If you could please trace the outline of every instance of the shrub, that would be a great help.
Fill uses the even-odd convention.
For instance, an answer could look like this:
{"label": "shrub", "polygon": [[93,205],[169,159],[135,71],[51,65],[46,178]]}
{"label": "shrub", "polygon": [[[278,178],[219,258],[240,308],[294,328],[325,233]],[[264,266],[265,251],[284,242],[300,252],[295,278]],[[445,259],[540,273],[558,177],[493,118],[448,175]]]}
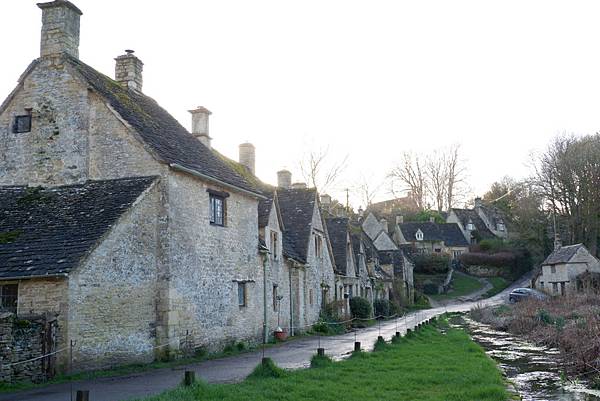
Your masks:
{"label": "shrub", "polygon": [[427,295],[435,295],[439,293],[439,288],[437,284],[430,282],[428,282],[423,285],[423,293]]}
{"label": "shrub", "polygon": [[429,274],[439,274],[446,273],[450,262],[450,258],[446,255],[434,254],[421,254],[413,257],[414,265],[414,270],[416,273]]}
{"label": "shrub", "polygon": [[384,299],[376,299],[374,302],[374,308],[376,317],[383,316],[385,317],[390,315],[390,303],[388,300]]}
{"label": "shrub", "polygon": [[366,298],[358,297],[354,297],[350,299],[350,308],[352,317],[359,318],[365,318],[365,319],[370,317],[372,312],[372,307],[370,303]]}
{"label": "shrub", "polygon": [[266,378],[279,378],[285,376],[286,372],[281,368],[276,365],[271,358],[264,358],[262,362],[258,365],[248,377],[249,380],[254,380]]}
{"label": "shrub", "polygon": [[481,252],[495,253],[504,251],[508,250],[506,245],[502,239],[486,239],[481,241],[478,245]]}

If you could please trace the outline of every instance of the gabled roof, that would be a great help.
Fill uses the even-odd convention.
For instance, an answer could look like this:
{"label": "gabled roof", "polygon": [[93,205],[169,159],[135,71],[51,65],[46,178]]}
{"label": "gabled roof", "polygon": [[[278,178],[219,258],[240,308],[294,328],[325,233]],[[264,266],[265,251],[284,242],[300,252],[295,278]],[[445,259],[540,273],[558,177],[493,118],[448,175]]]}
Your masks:
{"label": "gabled roof", "polygon": [[554,250],[544,261],[541,265],[553,265],[557,264],[568,263],[575,255],[581,248],[586,249],[583,244],[574,244],[576,245],[563,246],[558,249]]}
{"label": "gabled roof", "polygon": [[473,223],[477,232],[478,232],[482,239],[492,239],[496,237],[487,227],[484,222],[475,210],[471,209],[462,209],[454,208],[450,210],[452,210],[457,216],[461,223],[464,228],[466,228],[469,221]]}
{"label": "gabled roof", "polygon": [[89,181],[83,184],[50,188],[0,187],[0,278],[24,278],[38,276],[50,276],[65,275],[78,266],[95,247],[101,239],[138,198],[154,181],[157,177],[141,177],[98,181]]}
{"label": "gabled roof", "polygon": [[184,171],[188,170],[239,189],[260,195],[260,190],[249,182],[216,152],[208,148],[190,133],[172,116],[153,99],[137,91],[122,86],[115,81],[75,58],[65,55],[66,61],[77,70],[90,86],[94,90],[107,101],[114,110],[132,127],[136,130],[142,140],[160,160],[174,167],[182,167]]}
{"label": "gabled roof", "polygon": [[402,234],[407,241],[411,242],[416,240],[416,233],[420,230],[423,234],[423,241],[443,241],[443,237],[441,231],[436,223],[428,222],[408,222],[404,223],[398,224],[399,229],[401,230]]}
{"label": "gabled roof", "polygon": [[347,276],[347,259],[349,255],[347,255],[348,250],[347,243],[349,231],[349,218],[330,218],[326,220],[327,228],[337,271]]}
{"label": "gabled roof", "polygon": [[455,223],[442,223],[437,225],[441,232],[442,237],[446,246],[461,247],[468,247],[469,245],[458,225]]}
{"label": "gabled roof", "polygon": [[282,217],[285,228],[284,234],[283,249],[285,255],[298,261],[306,264],[307,258],[308,245],[310,239],[312,219],[314,211],[316,199],[316,190],[312,188],[310,189],[277,189],[277,195]]}

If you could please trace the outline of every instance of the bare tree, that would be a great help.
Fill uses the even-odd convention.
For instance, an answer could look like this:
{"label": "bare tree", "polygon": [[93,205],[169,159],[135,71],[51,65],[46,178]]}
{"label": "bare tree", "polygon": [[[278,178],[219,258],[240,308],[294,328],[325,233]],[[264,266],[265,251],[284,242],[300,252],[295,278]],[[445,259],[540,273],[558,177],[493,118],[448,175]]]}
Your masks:
{"label": "bare tree", "polygon": [[446,172],[446,206],[448,210],[455,206],[460,197],[460,194],[467,192],[464,186],[466,179],[467,172],[465,164],[460,155],[460,144],[454,144],[444,154],[444,161]]}
{"label": "bare tree", "polygon": [[382,186],[382,183],[374,183],[370,176],[368,179],[365,175],[361,175],[360,180],[355,184],[354,189],[358,194],[362,205],[367,208],[371,205],[374,198],[376,197]]}
{"label": "bare tree", "polygon": [[329,155],[329,147],[326,148],[312,149],[306,153],[300,162],[300,168],[303,176],[308,185],[316,188],[319,193],[324,193],[336,183],[347,166],[348,160],[348,155],[338,161],[333,160]]}
{"label": "bare tree", "polygon": [[427,180],[424,171],[424,164],[417,154],[410,152],[404,152],[398,165],[390,172],[389,176],[392,186],[392,193],[396,196],[394,185],[397,184],[405,191],[409,191],[417,204],[418,209],[423,210],[426,208],[427,186]]}
{"label": "bare tree", "polygon": [[447,197],[446,196],[449,185],[448,167],[445,153],[439,151],[435,151],[427,157],[425,166],[426,170],[426,175],[428,183],[428,190],[432,198],[433,202],[439,213],[443,211]]}

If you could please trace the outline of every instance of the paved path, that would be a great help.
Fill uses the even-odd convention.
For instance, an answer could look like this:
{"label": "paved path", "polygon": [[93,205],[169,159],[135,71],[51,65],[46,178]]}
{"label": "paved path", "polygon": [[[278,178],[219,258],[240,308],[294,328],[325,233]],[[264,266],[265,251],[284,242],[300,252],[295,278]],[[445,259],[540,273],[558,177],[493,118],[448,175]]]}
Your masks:
{"label": "paved path", "polygon": [[[159,393],[177,386],[182,381],[184,369],[196,371],[196,376],[212,383],[237,382],[242,380],[260,363],[262,356],[261,350],[250,353],[171,368],[160,369],[124,376],[109,378],[103,378],[72,383],[73,390],[90,390],[90,401],[119,401],[142,397]],[[353,349],[355,338],[362,343],[363,349],[371,350],[379,334],[388,340],[398,331],[404,334],[407,328],[413,328],[415,324],[446,312],[469,311],[473,306],[499,304],[506,301],[508,291],[517,286],[523,285],[524,281],[520,280],[508,289],[491,298],[477,302],[458,303],[412,313],[405,317],[384,322],[379,325],[338,336],[326,337],[306,337],[270,348],[265,351],[265,356],[273,359],[278,366],[288,369],[294,369],[308,367],[311,358],[320,344],[333,359],[342,359],[348,356]],[[37,389],[7,394],[0,394],[0,401],[71,401],[71,383],[51,385]]]}

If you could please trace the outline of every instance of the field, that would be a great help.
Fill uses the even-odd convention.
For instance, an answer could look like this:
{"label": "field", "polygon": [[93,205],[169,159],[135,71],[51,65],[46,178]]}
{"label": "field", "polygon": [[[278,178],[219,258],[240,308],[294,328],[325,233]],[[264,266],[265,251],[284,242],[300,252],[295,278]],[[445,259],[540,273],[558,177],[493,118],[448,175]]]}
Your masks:
{"label": "field", "polygon": [[315,358],[310,369],[291,371],[284,371],[273,365],[259,366],[251,376],[240,384],[208,384],[199,382],[190,387],[180,387],[157,396],[144,399],[144,401],[247,400],[333,400],[357,400],[466,401],[470,400],[485,401],[507,400],[508,396],[503,378],[495,363],[462,330],[446,328],[445,323],[439,323],[440,327],[430,325],[411,335],[393,343],[378,343],[373,353],[360,352],[341,362],[332,362],[326,358]]}

